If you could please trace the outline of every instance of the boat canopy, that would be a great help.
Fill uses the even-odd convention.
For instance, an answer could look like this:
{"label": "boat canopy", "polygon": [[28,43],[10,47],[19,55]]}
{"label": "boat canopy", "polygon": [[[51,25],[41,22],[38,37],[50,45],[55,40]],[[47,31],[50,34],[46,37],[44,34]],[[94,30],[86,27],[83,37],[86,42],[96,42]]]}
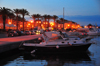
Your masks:
{"label": "boat canopy", "polygon": [[59,32],[53,31],[55,32],[45,32],[45,34],[49,39],[54,38],[60,36],[61,36]]}

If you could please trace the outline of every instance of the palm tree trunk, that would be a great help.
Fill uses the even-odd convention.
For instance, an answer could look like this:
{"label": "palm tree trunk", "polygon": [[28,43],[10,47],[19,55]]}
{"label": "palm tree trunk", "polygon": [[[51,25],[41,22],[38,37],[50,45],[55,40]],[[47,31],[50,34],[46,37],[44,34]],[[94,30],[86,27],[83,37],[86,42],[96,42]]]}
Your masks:
{"label": "palm tree trunk", "polygon": [[56,28],[55,19],[54,20],[54,30]]}
{"label": "palm tree trunk", "polygon": [[34,19],[34,28],[35,26],[35,17]]}
{"label": "palm tree trunk", "polygon": [[23,32],[24,30],[24,14],[23,16]]}
{"label": "palm tree trunk", "polygon": [[18,29],[18,13],[17,15],[17,31]]}
{"label": "palm tree trunk", "polygon": [[49,18],[48,20],[48,29],[49,27]]}
{"label": "palm tree trunk", "polygon": [[6,16],[5,15],[1,17],[3,17],[3,31],[6,31],[5,28]]}

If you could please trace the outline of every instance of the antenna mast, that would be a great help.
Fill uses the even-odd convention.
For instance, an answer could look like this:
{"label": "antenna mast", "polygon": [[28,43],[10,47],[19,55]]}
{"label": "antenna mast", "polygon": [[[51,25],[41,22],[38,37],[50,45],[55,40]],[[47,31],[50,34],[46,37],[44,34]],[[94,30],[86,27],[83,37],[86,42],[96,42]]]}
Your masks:
{"label": "antenna mast", "polygon": [[64,6],[63,8],[63,30],[64,28]]}

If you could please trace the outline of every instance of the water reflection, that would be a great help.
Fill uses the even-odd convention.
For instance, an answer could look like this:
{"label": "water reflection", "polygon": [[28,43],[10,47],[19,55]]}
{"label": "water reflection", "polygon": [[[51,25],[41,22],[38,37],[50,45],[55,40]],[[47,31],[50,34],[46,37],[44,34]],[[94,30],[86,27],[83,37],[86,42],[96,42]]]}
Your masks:
{"label": "water reflection", "polygon": [[[0,59],[1,64],[0,62],[0,65],[1,66],[34,66],[32,65],[37,66],[39,65],[40,66],[60,66],[74,64],[89,64],[93,63],[88,55],[88,53],[62,53],[64,54],[60,53],[54,54],[53,53],[45,54],[31,54],[21,53],[17,53],[12,55],[8,54],[7,56],[7,54],[2,57],[4,58]],[[87,63],[84,63],[85,62]]]}
{"label": "water reflection", "polygon": [[57,66],[60,65],[58,66],[62,66],[66,64],[66,63],[71,64],[75,64],[84,63],[81,61],[91,61],[91,60],[87,53],[77,53],[79,54],[75,53],[69,53],[65,54],[67,53],[63,54],[61,53],[57,54],[51,54],[53,53],[49,54],[24,54],[24,58],[23,56],[24,60],[33,61],[39,61],[42,63],[40,64],[44,64],[41,62],[45,60],[45,62],[47,65],[48,66],[52,66],[52,65]]}
{"label": "water reflection", "polygon": [[52,53],[46,54],[48,53],[42,54],[44,53],[38,54],[28,54],[14,50],[15,51],[4,53],[6,54],[0,54],[0,66],[100,66],[100,36],[98,37],[99,36],[95,37],[90,41],[96,40],[97,44],[93,44],[89,47],[87,52],[85,53],[57,53],[57,54]]}

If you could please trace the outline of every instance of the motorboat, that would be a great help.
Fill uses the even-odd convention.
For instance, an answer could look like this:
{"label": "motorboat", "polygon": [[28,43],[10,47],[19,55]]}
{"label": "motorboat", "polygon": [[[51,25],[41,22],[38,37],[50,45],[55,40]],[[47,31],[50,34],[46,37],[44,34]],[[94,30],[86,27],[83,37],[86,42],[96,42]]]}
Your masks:
{"label": "motorboat", "polygon": [[68,52],[66,53],[73,52],[83,52],[87,50],[90,46],[92,43],[90,42],[86,42],[82,40],[64,40],[60,33],[58,32],[54,32],[56,31],[52,32],[47,32],[43,33],[41,39],[42,41],[38,43],[23,43],[23,45],[21,46],[23,46],[25,51],[27,51],[31,53],[34,53],[43,52],[41,53],[46,52],[44,53],[51,52]]}
{"label": "motorboat", "polygon": [[80,40],[85,41],[89,41],[94,37],[89,36],[82,38],[81,38],[77,36],[70,36],[65,32],[61,32],[62,38],[65,40]]}
{"label": "motorboat", "polygon": [[89,35],[100,35],[100,30],[97,28],[90,28],[88,34]]}
{"label": "motorboat", "polygon": [[61,37],[65,40],[80,40],[80,38],[76,36],[69,36],[66,32],[62,32],[61,35],[64,37]]}

